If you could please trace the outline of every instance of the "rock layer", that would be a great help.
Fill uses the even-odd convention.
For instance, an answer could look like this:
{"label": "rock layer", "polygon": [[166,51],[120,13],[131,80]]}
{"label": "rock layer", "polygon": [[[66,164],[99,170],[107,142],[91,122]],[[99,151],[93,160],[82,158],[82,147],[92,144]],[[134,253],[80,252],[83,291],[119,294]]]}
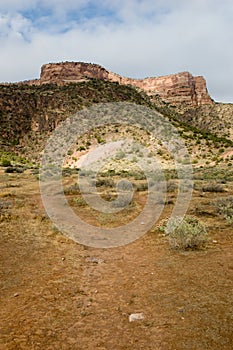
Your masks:
{"label": "rock layer", "polygon": [[190,72],[184,72],[167,76],[146,78],[144,79],[135,79],[123,77],[117,74],[108,71],[100,65],[80,62],[66,62],[62,63],[53,63],[42,65],[40,79],[28,81],[23,83],[37,85],[50,84],[52,83],[61,85],[73,82],[79,82],[88,78],[93,78],[105,80],[125,85],[130,85],[143,90],[150,96],[158,95],[166,102],[176,105],[185,103],[187,105],[196,106],[208,104],[212,104],[213,101],[208,93],[204,77],[200,76],[194,77]]}

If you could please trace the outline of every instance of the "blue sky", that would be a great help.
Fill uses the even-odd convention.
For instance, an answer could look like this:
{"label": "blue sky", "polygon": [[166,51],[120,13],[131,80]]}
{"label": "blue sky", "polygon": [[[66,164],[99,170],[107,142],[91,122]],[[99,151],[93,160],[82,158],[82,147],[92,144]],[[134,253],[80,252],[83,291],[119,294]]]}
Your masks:
{"label": "blue sky", "polygon": [[233,4],[232,0],[114,0],[85,1],[81,0],[0,0],[0,81],[17,81],[39,77],[41,65],[48,62],[73,61],[83,61],[101,64],[106,68],[122,75],[137,78],[165,75],[188,70],[193,74],[205,76],[210,94],[216,101],[233,102]]}

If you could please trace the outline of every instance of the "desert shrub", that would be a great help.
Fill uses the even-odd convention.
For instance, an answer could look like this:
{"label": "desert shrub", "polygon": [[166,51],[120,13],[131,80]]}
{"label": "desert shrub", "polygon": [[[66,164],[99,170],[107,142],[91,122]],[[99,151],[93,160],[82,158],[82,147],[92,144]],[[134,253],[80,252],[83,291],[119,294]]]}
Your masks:
{"label": "desert shrub", "polygon": [[11,166],[7,167],[6,167],[4,171],[6,173],[14,173],[14,168]]}
{"label": "desert shrub", "polygon": [[105,143],[105,140],[103,139],[102,138],[100,135],[95,135],[95,137],[98,143]]}
{"label": "desert shrub", "polygon": [[223,181],[223,180],[228,182],[233,181],[232,169],[231,169],[227,167],[223,168],[224,167],[214,167],[210,168],[202,168],[194,169],[194,178],[197,180],[207,180],[211,182],[209,183],[219,183]]}
{"label": "desert shrub", "polygon": [[137,180],[145,180],[146,178],[145,174],[142,172],[138,172],[134,173],[134,179]]}
{"label": "desert shrub", "polygon": [[109,169],[105,172],[102,172],[101,175],[103,177],[107,177],[116,175],[116,173],[115,169]]}
{"label": "desert shrub", "polygon": [[117,175],[121,177],[122,178],[129,178],[130,176],[134,176],[134,172],[128,171],[129,170],[120,169],[115,171],[115,175]]}
{"label": "desert shrub", "polygon": [[169,229],[168,240],[170,245],[172,249],[183,250],[195,250],[203,247],[207,240],[207,233],[204,224],[199,221],[196,217],[190,216],[186,216],[183,220],[179,217],[171,219],[169,223]]}
{"label": "desert shrub", "polygon": [[231,197],[221,198],[220,197],[217,201],[216,206],[217,212],[221,214],[229,223],[233,223],[233,196],[229,196]]}
{"label": "desert shrub", "polygon": [[6,221],[10,220],[11,216],[10,208],[12,207],[12,202],[10,201],[5,201],[1,199],[0,200],[0,222]]}
{"label": "desert shrub", "polygon": [[63,168],[62,171],[62,176],[67,177],[71,176],[73,174],[77,174],[78,172],[77,168],[70,168],[66,167],[68,168]]}
{"label": "desert shrub", "polygon": [[161,149],[158,149],[157,152],[158,155],[162,156],[164,153],[165,152]]}
{"label": "desert shrub", "polygon": [[73,202],[76,206],[81,207],[85,207],[87,204],[83,197],[76,197],[78,198],[73,198]]}
{"label": "desert shrub", "polygon": [[11,166],[11,161],[9,159],[3,158],[1,161],[1,165],[4,167],[8,167]]}
{"label": "desert shrub", "polygon": [[22,166],[18,166],[14,168],[16,170],[13,172],[18,173],[23,173],[26,169],[26,168]]}
{"label": "desert shrub", "polygon": [[214,182],[213,183],[209,183],[205,185],[202,187],[202,191],[207,192],[225,192],[225,186],[224,188],[223,184],[218,183]]}
{"label": "desert shrub", "polygon": [[64,189],[64,193],[65,195],[69,195],[80,194],[80,189],[78,184],[76,183],[75,183]]}
{"label": "desert shrub", "polygon": [[77,151],[81,151],[86,150],[86,147],[85,146],[81,146],[77,148]]}
{"label": "desert shrub", "polygon": [[167,192],[174,192],[178,189],[178,185],[174,182],[172,181],[168,181],[167,184]]}
{"label": "desert shrub", "polygon": [[129,204],[129,201],[127,197],[123,196],[118,196],[118,198],[114,201],[112,202],[112,206],[116,208],[123,208],[128,206],[131,202]]}
{"label": "desert shrub", "polygon": [[136,189],[138,192],[143,191],[147,191],[148,189],[148,183],[146,182],[143,182],[135,184],[136,188]]}
{"label": "desert shrub", "polygon": [[96,180],[96,187],[109,187],[113,188],[115,186],[114,181],[113,179],[109,178],[105,177],[107,178],[100,178]]}
{"label": "desert shrub", "polygon": [[172,198],[168,198],[165,202],[166,205],[171,205],[172,204],[173,206],[174,202],[174,199]]}
{"label": "desert shrub", "polygon": [[18,166],[20,167],[10,166],[8,167],[6,167],[5,172],[6,173],[23,173],[25,169],[25,168]]}
{"label": "desert shrub", "polygon": [[124,154],[126,153],[121,150],[117,152],[115,156],[115,157],[117,160],[121,160],[121,159],[125,158],[126,155]]}
{"label": "desert shrub", "polygon": [[38,175],[40,171],[40,169],[38,168],[35,168],[31,169],[31,174],[34,175]]}
{"label": "desert shrub", "polygon": [[91,178],[95,178],[95,174],[92,170],[84,169],[77,169],[78,173],[79,178],[80,177],[84,177],[86,176]]}

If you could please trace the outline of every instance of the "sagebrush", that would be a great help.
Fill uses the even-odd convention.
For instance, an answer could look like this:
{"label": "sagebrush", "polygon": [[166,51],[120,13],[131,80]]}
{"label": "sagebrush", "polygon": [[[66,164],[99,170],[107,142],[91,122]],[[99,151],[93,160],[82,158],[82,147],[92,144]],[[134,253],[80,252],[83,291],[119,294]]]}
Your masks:
{"label": "sagebrush", "polygon": [[217,209],[217,212],[221,214],[229,223],[233,223],[233,196],[229,196],[231,197],[221,198],[220,197],[217,201],[216,205]]}
{"label": "sagebrush", "polygon": [[174,218],[170,220],[168,230],[169,231],[168,238],[169,243],[172,249],[185,250],[189,250],[187,249],[193,250],[198,249],[202,247],[206,244],[207,240],[207,232],[204,224],[199,221],[198,218],[191,216],[187,216],[183,219],[180,217]]}

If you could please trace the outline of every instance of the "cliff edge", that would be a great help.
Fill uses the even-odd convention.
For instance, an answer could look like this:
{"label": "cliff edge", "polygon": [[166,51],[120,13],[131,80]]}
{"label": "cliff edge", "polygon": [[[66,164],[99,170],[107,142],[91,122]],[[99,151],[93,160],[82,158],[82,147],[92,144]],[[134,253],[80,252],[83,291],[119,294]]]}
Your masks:
{"label": "cliff edge", "polygon": [[135,79],[123,77],[107,70],[100,65],[81,62],[65,62],[61,63],[51,63],[42,65],[40,79],[36,80],[31,80],[23,82],[23,84],[35,85],[52,84],[63,85],[65,84],[79,82],[89,78],[105,80],[112,82],[116,82],[122,85],[130,85],[145,91],[150,96],[158,95],[163,100],[173,105],[177,105],[184,104],[192,106],[199,106],[213,103],[213,101],[209,95],[204,77],[200,76],[194,77],[190,72],[183,72],[166,76],[145,78],[146,79]]}

